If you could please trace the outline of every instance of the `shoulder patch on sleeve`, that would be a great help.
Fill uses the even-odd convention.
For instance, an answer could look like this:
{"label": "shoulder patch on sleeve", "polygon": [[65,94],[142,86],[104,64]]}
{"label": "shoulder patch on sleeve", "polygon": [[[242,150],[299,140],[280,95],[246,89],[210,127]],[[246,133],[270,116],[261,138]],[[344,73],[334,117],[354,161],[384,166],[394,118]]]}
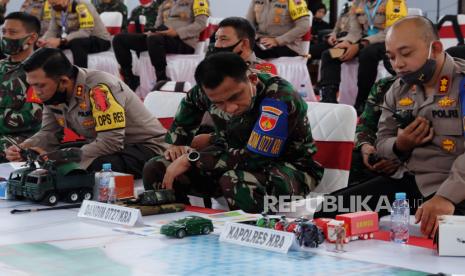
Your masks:
{"label": "shoulder patch on sleeve", "polygon": [[79,24],[81,29],[86,29],[95,27],[94,26],[94,19],[91,13],[86,5],[81,3],[76,6],[76,11],[78,15]]}
{"label": "shoulder patch on sleeve", "polygon": [[43,103],[41,101],[36,94],[35,91],[32,86],[29,86],[26,93],[26,102],[35,103],[39,103],[39,104]]}
{"label": "shoulder patch on sleeve", "polygon": [[194,16],[204,15],[209,16],[209,5],[207,0],[194,0],[193,6],[193,10]]}
{"label": "shoulder patch on sleeve", "polygon": [[305,16],[309,16],[309,11],[306,4],[305,0],[289,0],[289,3],[288,1],[290,15],[293,21]]}
{"label": "shoulder patch on sleeve", "polygon": [[101,83],[91,89],[90,96],[90,100],[92,107],[92,114],[95,120],[95,129],[97,132],[117,129],[125,128],[125,111],[123,107],[116,101],[109,87],[105,84]]}
{"label": "shoulder patch on sleeve", "polygon": [[260,109],[260,115],[248,140],[247,149],[255,153],[269,157],[279,157],[285,145],[285,142],[288,136],[288,112],[286,103],[270,98],[266,98],[261,102]]}

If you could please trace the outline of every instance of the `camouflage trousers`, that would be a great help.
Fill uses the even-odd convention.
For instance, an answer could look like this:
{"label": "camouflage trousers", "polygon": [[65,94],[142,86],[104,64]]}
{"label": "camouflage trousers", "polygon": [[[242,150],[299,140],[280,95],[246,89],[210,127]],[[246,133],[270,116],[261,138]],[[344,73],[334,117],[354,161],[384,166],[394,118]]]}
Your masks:
{"label": "camouflage trousers", "polygon": [[[298,170],[291,163],[274,163],[259,171],[230,170],[226,171],[204,171],[194,168],[177,178],[173,185],[178,203],[188,203],[187,194],[206,197],[214,197],[225,196],[231,210],[241,209],[247,212],[256,213],[263,211],[265,196],[303,196],[309,193],[316,185],[316,180],[306,173]],[[160,188],[166,169],[171,162],[161,157],[155,157],[145,164],[143,175],[144,186],[146,190]]]}

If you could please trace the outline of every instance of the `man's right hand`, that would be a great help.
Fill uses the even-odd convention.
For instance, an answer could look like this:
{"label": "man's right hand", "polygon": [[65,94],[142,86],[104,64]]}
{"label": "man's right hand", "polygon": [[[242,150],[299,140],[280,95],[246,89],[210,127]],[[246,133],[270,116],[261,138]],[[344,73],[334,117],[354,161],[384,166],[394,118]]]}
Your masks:
{"label": "man's right hand", "polygon": [[191,148],[187,146],[185,146],[171,145],[164,153],[165,160],[174,161],[178,158],[184,154],[189,153],[191,150]]}
{"label": "man's right hand", "polygon": [[46,47],[47,43],[48,42],[44,39],[38,39],[36,43],[37,47],[42,48],[42,47]]}
{"label": "man's right hand", "polygon": [[372,165],[369,162],[369,155],[371,154],[375,154],[376,152],[376,148],[372,145],[367,143],[362,145],[361,150],[364,165],[370,170],[375,172],[380,173],[387,175],[391,175],[395,173],[401,164],[399,162],[395,160],[381,159],[379,161]]}
{"label": "man's right hand", "polygon": [[406,128],[398,130],[397,138],[395,144],[396,148],[401,152],[409,152],[416,147],[426,143],[432,140],[434,135],[433,129],[430,125],[430,122],[426,119],[422,117],[417,117],[413,122],[409,124]]}
{"label": "man's right hand", "polygon": [[6,158],[7,159],[11,162],[17,162],[24,161],[21,156],[20,151],[21,153],[21,149],[18,147],[14,145],[12,145],[5,150]]}

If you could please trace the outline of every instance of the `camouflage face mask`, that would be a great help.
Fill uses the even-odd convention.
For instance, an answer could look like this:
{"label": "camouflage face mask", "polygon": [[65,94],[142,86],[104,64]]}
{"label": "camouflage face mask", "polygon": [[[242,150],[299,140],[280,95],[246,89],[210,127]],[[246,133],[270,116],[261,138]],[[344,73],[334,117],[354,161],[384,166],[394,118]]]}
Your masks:
{"label": "camouflage face mask", "polygon": [[4,37],[2,38],[0,46],[2,52],[6,55],[15,55],[19,53],[24,50],[26,50],[29,45],[25,44],[26,40],[31,36],[29,35],[19,39],[12,39]]}

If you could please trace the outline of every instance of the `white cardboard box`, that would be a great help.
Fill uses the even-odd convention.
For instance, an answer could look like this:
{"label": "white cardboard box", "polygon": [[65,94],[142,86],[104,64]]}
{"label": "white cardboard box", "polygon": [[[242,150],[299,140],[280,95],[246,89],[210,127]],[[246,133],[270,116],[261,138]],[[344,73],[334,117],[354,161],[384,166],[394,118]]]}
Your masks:
{"label": "white cardboard box", "polygon": [[445,215],[439,217],[438,241],[437,248],[439,256],[465,256],[465,216],[453,216]]}

